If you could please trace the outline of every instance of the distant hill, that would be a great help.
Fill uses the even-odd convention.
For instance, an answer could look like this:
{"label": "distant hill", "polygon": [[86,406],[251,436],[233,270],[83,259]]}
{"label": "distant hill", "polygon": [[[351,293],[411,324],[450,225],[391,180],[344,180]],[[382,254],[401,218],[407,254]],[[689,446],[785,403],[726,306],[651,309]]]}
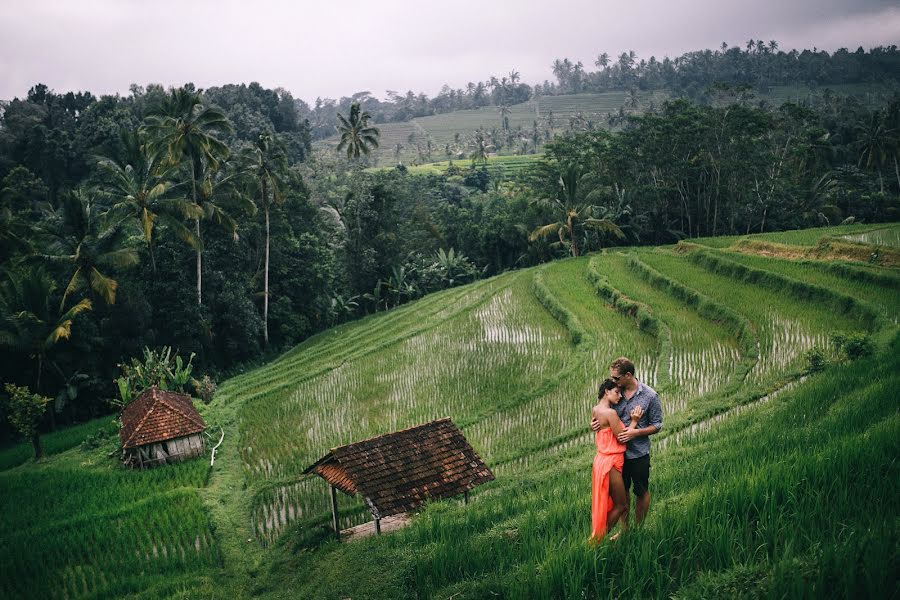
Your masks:
{"label": "distant hill", "polygon": [[[473,133],[480,127],[488,131],[496,128],[504,144],[497,155],[521,155],[521,143],[515,141],[512,148],[507,146],[500,108],[494,105],[477,109],[456,111],[431,116],[415,118],[407,122],[375,124],[381,131],[380,146],[374,157],[374,166],[393,166],[399,161],[408,166],[448,160],[445,146],[449,145],[455,161],[459,160],[460,153],[467,159],[471,151],[468,144]],[[638,91],[634,102],[627,91],[546,96],[509,106],[508,127],[515,132],[521,127],[523,137],[528,140],[528,154],[536,151],[530,139],[536,122],[541,136],[541,146],[548,135],[560,134],[570,129],[570,120],[577,127],[610,127],[607,121],[608,114],[617,115],[621,109],[627,114],[640,114],[652,106],[657,106],[673,96],[669,91]],[[758,94],[756,98],[776,104],[791,101],[801,101],[828,88],[840,94],[871,96],[873,100],[890,92],[890,87],[865,84],[842,84],[814,89],[804,85],[772,87],[768,94]],[[314,143],[314,149],[323,150],[336,147],[339,137],[335,135]],[[425,155],[429,138],[431,142],[431,156],[420,156],[417,145]],[[397,143],[402,146],[399,155],[395,151]]]}

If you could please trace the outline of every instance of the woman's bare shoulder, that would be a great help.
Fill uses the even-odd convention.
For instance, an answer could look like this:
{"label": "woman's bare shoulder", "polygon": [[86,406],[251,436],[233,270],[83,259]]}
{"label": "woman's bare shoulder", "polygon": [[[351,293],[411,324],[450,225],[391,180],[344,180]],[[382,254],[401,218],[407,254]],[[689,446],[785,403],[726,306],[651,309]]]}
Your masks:
{"label": "woman's bare shoulder", "polygon": [[605,416],[613,416],[617,413],[611,408],[606,408],[598,404],[593,407],[592,412],[593,416],[599,418]]}

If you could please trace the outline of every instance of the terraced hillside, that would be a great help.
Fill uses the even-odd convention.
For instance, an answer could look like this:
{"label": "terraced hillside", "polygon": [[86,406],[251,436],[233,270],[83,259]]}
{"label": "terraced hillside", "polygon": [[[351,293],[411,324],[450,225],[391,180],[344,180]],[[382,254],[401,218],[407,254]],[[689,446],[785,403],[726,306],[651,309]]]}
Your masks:
{"label": "terraced hillside", "polygon": [[[261,368],[224,382],[203,415],[226,439],[213,470],[201,461],[143,473],[123,472],[99,450],[70,449],[38,465],[25,464],[0,472],[5,515],[0,552],[0,596],[86,597],[246,596],[335,598],[458,597],[705,597],[720,585],[769,590],[774,596],[881,594],[896,585],[898,495],[896,454],[900,417],[895,401],[900,270],[876,264],[775,257],[749,251],[743,239],[715,239],[676,247],[622,249],[508,273],[438,294],[322,333]],[[328,541],[329,495],[324,482],[301,471],[334,446],[450,415],[498,478],[477,490],[468,508],[451,501],[430,504],[402,532],[346,545]],[[612,359],[622,354],[636,361],[639,378],[659,390],[665,414],[664,430],[654,439],[654,505],[645,527],[614,545],[588,546],[591,437],[585,425],[597,384]],[[880,350],[877,359],[832,368],[798,386],[810,348],[828,349],[835,334],[869,334]],[[897,224],[824,230],[805,235],[814,242],[824,236],[877,234],[891,240]],[[370,518],[359,500],[340,495],[344,527]],[[865,460],[877,475],[841,484]],[[768,236],[786,246],[801,233]],[[35,489],[42,500],[19,513]],[[47,537],[57,541],[48,547],[34,542]],[[861,393],[868,403],[850,402]]]}
{"label": "terraced hillside", "polygon": [[[374,155],[376,166],[392,166],[397,163],[396,144],[403,146],[398,158],[408,167],[418,160],[416,144],[425,149],[427,140],[432,142],[432,161],[446,161],[445,146],[459,148],[468,156],[468,141],[478,128],[490,129],[502,129],[502,120],[499,108],[491,106],[472,110],[464,110],[413,119],[407,122],[377,124],[381,134],[379,148]],[[548,128],[555,134],[568,130],[570,119],[577,117],[598,127],[607,127],[607,113],[617,114],[622,107],[627,113],[640,114],[653,104],[658,106],[671,96],[667,91],[638,92],[636,105],[632,105],[627,92],[618,91],[596,94],[589,93],[558,96],[543,96],[537,99],[511,106],[508,117],[510,128],[514,130],[521,127],[526,136],[530,136],[535,120],[541,132]],[[817,91],[801,86],[776,86],[759,98],[776,104],[806,100]],[[848,84],[831,87],[837,93],[879,97],[890,93],[890,89],[868,84]],[[323,150],[334,149],[339,141],[337,135],[315,143],[315,147]],[[500,154],[507,155],[515,154],[519,144],[512,148],[502,148]]]}

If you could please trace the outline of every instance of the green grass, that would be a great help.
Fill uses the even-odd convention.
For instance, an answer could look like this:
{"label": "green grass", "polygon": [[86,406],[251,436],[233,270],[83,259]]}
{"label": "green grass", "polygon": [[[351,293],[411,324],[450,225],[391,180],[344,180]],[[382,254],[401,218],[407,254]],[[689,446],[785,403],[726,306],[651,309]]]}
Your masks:
{"label": "green grass", "polygon": [[[719,589],[766,597],[877,596],[896,586],[897,464],[898,415],[893,395],[898,386],[897,344],[875,359],[834,368],[770,402],[748,408],[751,402],[801,374],[804,349],[827,343],[832,332],[870,331],[882,346],[895,334],[898,304],[892,270],[852,267],[816,268],[816,264],[705,250],[754,270],[752,284],[737,270],[696,258],[705,252],[638,248],[555,262],[458,287],[321,333],[260,368],[221,383],[214,403],[200,408],[212,431],[226,435],[213,470],[202,460],[145,472],[126,471],[106,456],[110,447],[87,451],[75,447],[103,421],[44,436],[50,457],[37,463],[25,460],[27,445],[0,452],[0,510],[0,597],[285,598],[708,597]],[[348,545],[330,542],[328,485],[301,472],[331,447],[450,415],[498,478],[474,491],[468,508],[455,501],[434,503],[422,510],[408,530]],[[645,527],[611,546],[588,547],[591,438],[586,423],[597,385],[612,358],[624,354],[636,359],[640,379],[659,386],[666,417],[653,456],[654,507]],[[343,527],[370,518],[360,500],[339,495]],[[842,311],[839,293],[878,311],[879,319],[865,320],[862,309]],[[706,431],[707,419],[743,408]]]}
{"label": "green grass", "polygon": [[866,331],[867,324],[835,313],[818,305],[798,302],[783,294],[779,294],[760,286],[736,281],[728,277],[711,272],[690,262],[686,257],[663,251],[644,250],[638,253],[641,259],[649,265],[688,286],[698,290],[717,301],[749,318],[759,337],[761,346],[760,359],[748,376],[748,381],[760,385],[771,379],[791,373],[801,367],[803,353],[814,346],[827,347],[832,332]]}
{"label": "green grass", "polygon": [[[394,147],[399,143],[403,146],[399,159],[409,167],[417,158],[416,143],[424,149],[428,138],[432,140],[432,160],[446,160],[445,145],[455,146],[455,137],[459,134],[461,149],[467,154],[468,140],[478,128],[502,130],[501,114],[498,107],[491,106],[478,109],[464,110],[417,118],[407,122],[377,124],[381,133],[379,147],[373,154],[377,167],[392,166],[397,163]],[[666,89],[652,92],[638,92],[638,104],[635,108],[628,105],[628,94],[624,91],[553,96],[548,96],[511,106],[508,118],[511,130],[521,127],[528,138],[536,120],[541,132],[550,125],[549,117],[552,110],[554,122],[552,130],[553,134],[565,133],[570,127],[569,119],[578,115],[596,127],[608,127],[606,117],[608,113],[617,114],[621,106],[630,114],[640,114],[648,109],[652,102],[657,108],[672,95]],[[791,101],[805,101],[813,94],[821,93],[825,89],[812,90],[804,86],[775,86],[768,93],[759,95],[760,99],[775,104]],[[828,87],[839,94],[864,96],[872,102],[890,95],[892,88],[876,84],[849,84]],[[337,135],[315,143],[317,149],[333,151],[338,142]],[[514,154],[518,147],[517,143],[514,148],[502,147],[501,154]]]}
{"label": "green grass", "polygon": [[[80,445],[87,438],[95,435],[102,431],[107,433],[111,436],[115,434],[117,430],[113,422],[113,416],[105,416],[81,424],[75,425],[50,433],[40,436],[42,448],[46,456],[51,456]],[[0,471],[14,467],[24,463],[33,458],[34,454],[30,441],[17,444],[0,452]]]}
{"label": "green grass", "polygon": [[797,246],[816,246],[821,239],[829,237],[845,237],[851,240],[853,236],[876,232],[891,232],[891,238],[896,237],[896,232],[900,230],[900,224],[853,224],[849,225],[824,227],[773,233],[752,234],[745,236],[725,236],[701,238],[694,238],[688,241],[716,248],[725,248],[733,245],[741,239],[762,240]]}
{"label": "green grass", "polygon": [[199,578],[210,577],[221,562],[212,527],[197,492],[206,482],[208,465],[202,460],[141,472],[126,470],[114,459],[107,459],[97,451],[85,452],[75,449],[40,462],[0,472],[0,512],[5,516],[0,523],[0,596],[7,598],[62,598],[92,596],[115,597],[162,583],[173,577],[189,577],[194,586]]}
{"label": "green grass", "polygon": [[894,457],[900,449],[900,414],[893,394],[900,382],[900,338],[870,363],[835,367],[787,395],[720,424],[709,435],[689,440],[654,457],[652,482],[655,500],[647,522],[615,544],[588,545],[590,468],[583,449],[573,450],[498,481],[466,508],[446,502],[430,506],[405,531],[352,544],[328,543],[312,551],[298,552],[288,537],[278,549],[263,597],[286,598],[295,595],[320,598],[647,597],[707,598],[712,597],[891,597],[897,587],[897,517],[900,506],[900,471]]}
{"label": "green grass", "polygon": [[850,296],[860,301],[882,307],[884,316],[893,318],[900,315],[900,277],[897,281],[897,285],[879,284],[869,281],[854,280],[837,272],[824,269],[812,261],[800,262],[734,252],[730,252],[725,255],[729,260],[751,267],[779,274],[797,280],[831,289]]}
{"label": "green grass", "polygon": [[650,306],[654,314],[666,324],[671,338],[672,349],[669,367],[671,384],[667,386],[662,397],[664,410],[668,414],[685,409],[689,400],[704,395],[717,392],[725,386],[735,372],[735,367],[740,358],[740,347],[734,335],[718,325],[703,318],[694,310],[665,292],[654,287],[639,277],[628,267],[626,255],[619,253],[607,253],[594,259],[598,270],[614,286],[631,298]]}
{"label": "green grass", "polygon": [[446,173],[451,164],[464,172],[473,167],[477,169],[485,169],[493,178],[513,178],[538,162],[544,156],[541,154],[531,154],[519,156],[489,156],[486,162],[473,163],[470,159],[451,161],[443,161],[408,167],[408,173],[415,175],[442,175]]}

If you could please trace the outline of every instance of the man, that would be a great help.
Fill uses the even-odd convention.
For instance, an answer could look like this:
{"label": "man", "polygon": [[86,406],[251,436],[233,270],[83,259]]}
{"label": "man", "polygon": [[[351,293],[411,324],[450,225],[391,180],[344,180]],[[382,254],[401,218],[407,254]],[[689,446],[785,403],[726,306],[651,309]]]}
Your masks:
{"label": "man", "polygon": [[[622,473],[626,491],[627,500],[625,510],[620,520],[623,524],[627,523],[630,510],[630,490],[633,484],[635,497],[635,519],[637,523],[643,522],[650,505],[649,477],[650,463],[650,441],[649,436],[659,432],[662,426],[662,412],[658,394],[651,388],[635,379],[635,366],[629,359],[622,357],[613,361],[610,366],[610,377],[617,385],[623,398],[614,408],[627,429],[617,436],[618,440],[626,445],[625,458]],[[637,428],[630,428],[633,414],[638,417]],[[592,420],[592,429],[599,430],[600,424]]]}

